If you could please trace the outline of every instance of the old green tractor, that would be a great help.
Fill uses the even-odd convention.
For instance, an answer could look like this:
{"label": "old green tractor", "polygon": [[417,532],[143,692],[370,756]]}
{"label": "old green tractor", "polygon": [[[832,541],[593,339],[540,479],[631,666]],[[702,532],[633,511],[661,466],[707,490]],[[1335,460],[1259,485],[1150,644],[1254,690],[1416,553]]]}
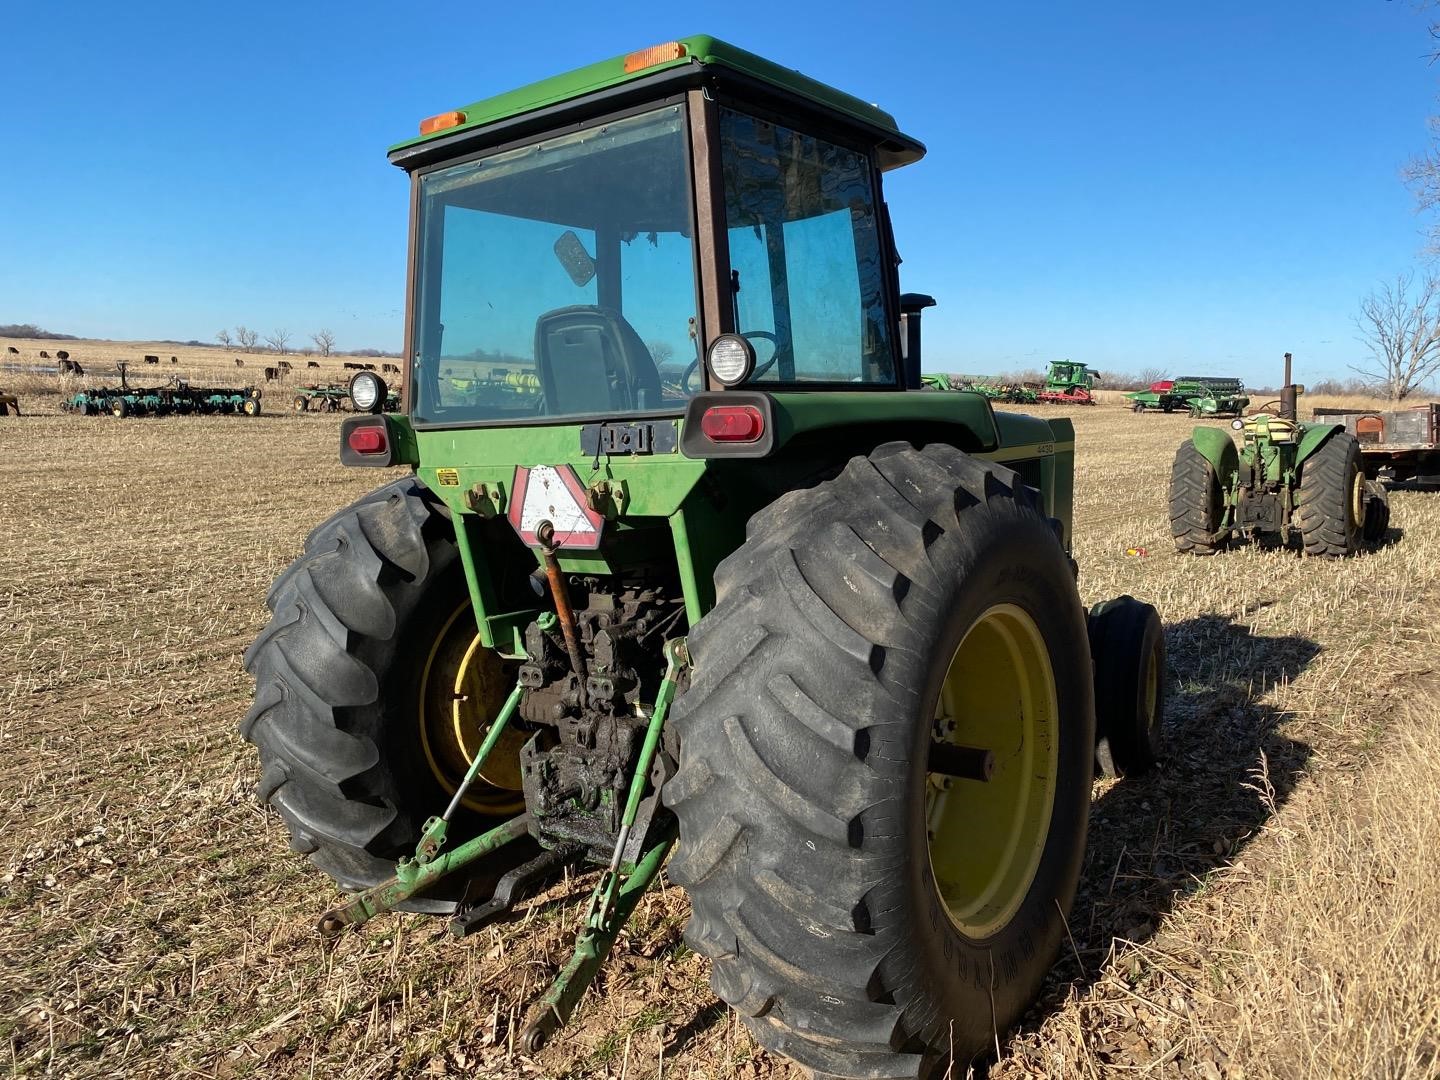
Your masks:
{"label": "old green tractor", "polygon": [[1385,488],[1364,478],[1359,442],[1341,424],[1300,422],[1297,418],[1297,400],[1304,388],[1291,383],[1292,355],[1285,353],[1284,386],[1278,403],[1231,422],[1243,439],[1238,450],[1229,432],[1220,427],[1197,427],[1175,455],[1169,490],[1169,516],[1176,549],[1201,556],[1215,553],[1234,539],[1278,536],[1283,542],[1298,540],[1308,555],[1345,556],[1382,540],[1388,527],[1389,511]]}
{"label": "old green tractor", "polygon": [[412,179],[405,413],[382,413],[387,387],[372,371],[355,376],[339,452],[348,465],[410,470],[318,526],[267,597],[273,619],[245,656],[257,690],[241,732],[260,752],[259,795],[284,819],[292,846],[352,894],[321,917],[320,932],[335,935],[393,909],[445,915],[457,937],[494,923],[568,872],[598,871],[576,946],[513,1039],[534,1053],[569,1017],[662,863],[692,902],[686,940],[712,963],[712,984],[766,1047],[834,1077],[919,1076],[990,1049],[1034,998],[1062,942],[1081,869],[1093,770],[1139,773],[1156,761],[1165,688],[1163,635],[1155,609],[1125,596],[1086,613],[1069,556],[1075,436],[1070,422],[996,412],[978,393],[921,391],[920,312],[930,298],[900,292],[882,178],[925,152],[880,109],[711,37],[690,37],[619,57],[433,117],[389,155]]}

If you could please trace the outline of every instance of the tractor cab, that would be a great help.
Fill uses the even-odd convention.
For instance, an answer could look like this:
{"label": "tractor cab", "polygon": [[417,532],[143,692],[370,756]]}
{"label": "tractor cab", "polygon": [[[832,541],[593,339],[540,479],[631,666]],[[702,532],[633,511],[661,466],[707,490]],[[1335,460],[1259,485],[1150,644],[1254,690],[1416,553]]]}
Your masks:
{"label": "tractor cab", "polygon": [[[410,417],[417,428],[680,415],[696,393],[744,384],[754,388],[918,389],[918,356],[901,347],[897,260],[880,189],[883,171],[920,159],[925,150],[880,109],[710,37],[692,37],[649,48],[426,119],[420,137],[393,148],[389,157],[413,176],[408,368]],[[913,362],[914,379],[902,374],[902,353]]]}

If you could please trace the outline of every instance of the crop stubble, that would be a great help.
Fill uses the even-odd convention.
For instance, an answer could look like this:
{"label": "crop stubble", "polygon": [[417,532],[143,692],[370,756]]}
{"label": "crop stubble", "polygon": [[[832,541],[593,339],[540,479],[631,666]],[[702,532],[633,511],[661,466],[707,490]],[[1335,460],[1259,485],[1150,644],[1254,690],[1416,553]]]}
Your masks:
{"label": "crop stubble", "polygon": [[[263,594],[315,523],[388,477],[336,464],[336,418],[270,414],[254,420],[227,417],[126,421],[42,415],[0,424],[0,1064],[19,1075],[524,1076],[789,1077],[800,1073],[765,1055],[708,992],[706,965],[679,941],[688,904],[673,887],[647,898],[571,1028],[534,1061],[512,1050],[518,1015],[567,955],[590,879],[567,881],[510,923],[454,945],[439,922],[393,915],[326,945],[311,930],[315,916],[336,894],[286,847],[283,827],[254,804],[255,760],[234,732],[251,690],[239,656],[264,622]],[[1167,719],[1176,752],[1158,778],[1098,788],[1084,888],[1072,920],[1073,947],[991,1076],[1107,1075],[1148,1068],[1156,1075],[1380,1075],[1428,1075],[1434,1068],[1437,893],[1433,863],[1440,823],[1416,794],[1440,781],[1430,684],[1440,553],[1440,495],[1404,492],[1392,496],[1401,541],[1343,565],[1250,548],[1203,560],[1171,554],[1162,499],[1170,456],[1189,422],[1101,408],[1080,411],[1075,548],[1087,603],[1125,591],[1156,603],[1165,621],[1176,682]]]}

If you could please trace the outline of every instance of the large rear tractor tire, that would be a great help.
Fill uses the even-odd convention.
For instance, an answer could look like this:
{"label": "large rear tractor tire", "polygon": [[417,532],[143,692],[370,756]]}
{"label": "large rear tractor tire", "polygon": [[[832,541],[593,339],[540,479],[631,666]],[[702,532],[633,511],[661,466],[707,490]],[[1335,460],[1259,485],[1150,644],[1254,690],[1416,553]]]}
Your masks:
{"label": "large rear tractor tire", "polygon": [[680,765],[664,796],[680,821],[679,853],[669,872],[693,900],[686,940],[713,963],[711,983],[766,1047],[830,1077],[936,1076],[953,1057],[957,1076],[1015,1022],[1034,999],[1060,945],[1082,865],[1095,746],[1092,680],[1084,619],[1067,558],[1054,530],[1015,473],[946,447],[891,444],[852,462],[833,480],[785,495],[750,521],[747,540],[716,572],[717,604],[688,636],[695,677],[673,713]]}
{"label": "large rear tractor tire", "polygon": [[1337,431],[1301,463],[1294,519],[1300,531],[1306,555],[1342,557],[1355,553],[1361,544],[1365,519],[1365,484],[1358,441],[1349,432]]}
{"label": "large rear tractor tire", "polygon": [[1172,537],[1178,551],[1198,555],[1212,555],[1223,546],[1224,540],[1219,534],[1224,512],[1223,492],[1214,468],[1191,441],[1186,440],[1177,451],[1172,468],[1169,490],[1169,515]]}
{"label": "large rear tractor tire", "polygon": [[[513,684],[513,673],[500,658],[479,645],[451,522],[441,504],[417,480],[407,478],[380,488],[317,527],[306,540],[304,553],[276,580],[266,600],[273,619],[245,655],[245,667],[256,679],[255,699],[239,730],[260,751],[261,773],[257,795],[279,813],[289,831],[291,845],[348,890],[363,889],[393,875],[396,858],[412,854],[425,818],[443,812],[484,731]],[[520,735],[508,730],[464,804],[468,816],[456,820],[462,834],[522,809],[518,759]],[[405,906],[410,910],[448,912],[464,883],[452,879]]]}

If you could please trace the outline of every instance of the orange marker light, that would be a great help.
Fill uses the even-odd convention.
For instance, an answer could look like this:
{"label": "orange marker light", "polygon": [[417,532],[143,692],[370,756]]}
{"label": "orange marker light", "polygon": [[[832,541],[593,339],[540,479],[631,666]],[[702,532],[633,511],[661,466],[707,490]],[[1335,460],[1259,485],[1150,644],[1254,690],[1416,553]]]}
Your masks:
{"label": "orange marker light", "polygon": [[624,71],[629,74],[651,66],[683,58],[688,54],[684,42],[672,41],[627,54],[624,59]]}
{"label": "orange marker light", "polygon": [[466,119],[466,114],[459,110],[453,110],[422,119],[419,129],[422,136],[427,135],[463,124]]}

